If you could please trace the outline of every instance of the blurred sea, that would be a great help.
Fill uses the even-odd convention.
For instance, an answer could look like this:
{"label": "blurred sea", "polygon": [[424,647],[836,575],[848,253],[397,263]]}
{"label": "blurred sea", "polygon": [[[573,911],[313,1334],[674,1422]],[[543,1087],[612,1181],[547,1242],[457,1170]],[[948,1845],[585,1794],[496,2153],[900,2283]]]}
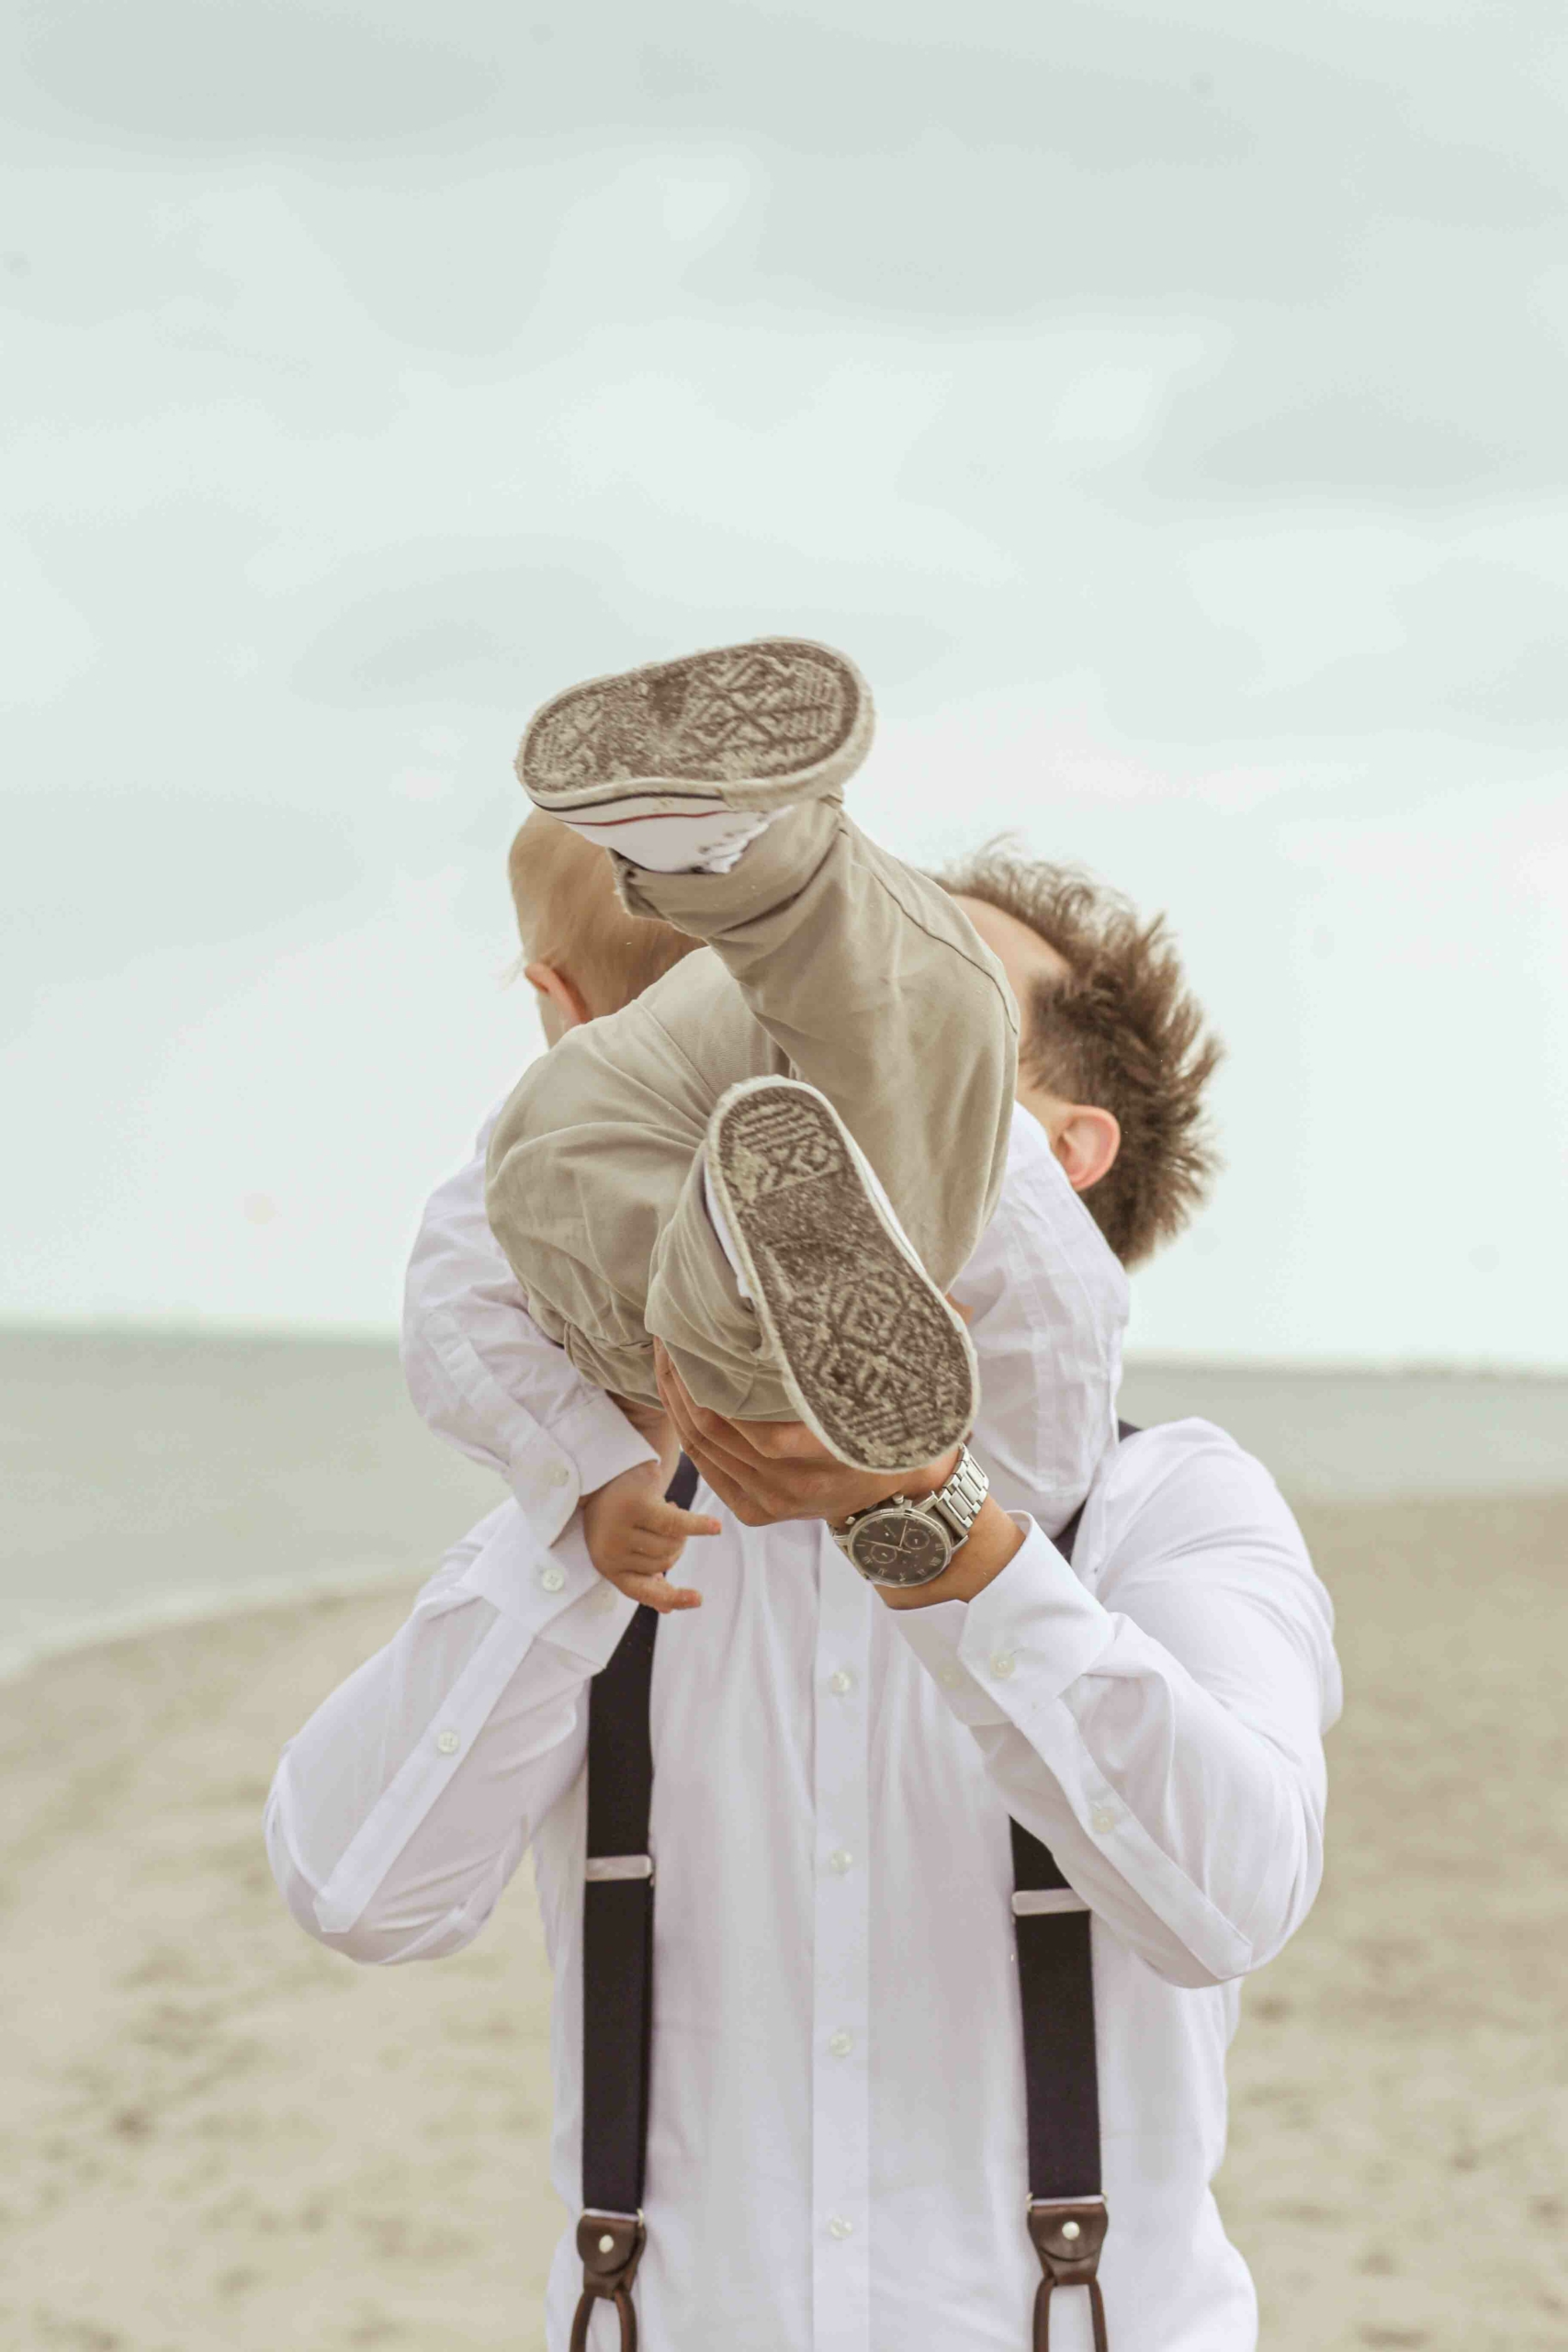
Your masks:
{"label": "blurred sea", "polygon": [[[318,1592],[413,1580],[431,1571],[445,1546],[503,1496],[499,1481],[427,1435],[407,1401],[392,1342],[156,1332],[12,1330],[0,1336],[0,1676],[53,1651],[153,1624]],[[1269,1465],[1292,1501],[1360,1501],[1568,1491],[1568,1378],[1456,1372],[1308,1370],[1165,1361],[1134,1363],[1125,1376],[1122,1409],[1139,1423],[1196,1415],[1218,1422]]]}

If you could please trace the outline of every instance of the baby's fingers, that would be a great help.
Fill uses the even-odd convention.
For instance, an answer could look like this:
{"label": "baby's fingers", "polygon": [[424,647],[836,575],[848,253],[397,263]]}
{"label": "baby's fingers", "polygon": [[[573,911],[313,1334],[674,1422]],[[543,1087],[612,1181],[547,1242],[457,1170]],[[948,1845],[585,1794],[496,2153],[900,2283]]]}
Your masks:
{"label": "baby's fingers", "polygon": [[702,1606],[702,1595],[693,1589],[671,1584],[665,1571],[648,1573],[625,1571],[611,1579],[626,1597],[661,1614],[676,1612]]}
{"label": "baby's fingers", "polygon": [[721,1523],[716,1518],[691,1512],[664,1500],[651,1500],[638,1515],[637,1526],[639,1532],[661,1542],[680,1543],[689,1536],[713,1536],[721,1532]]}
{"label": "baby's fingers", "polygon": [[633,1532],[619,1547],[616,1555],[607,1565],[612,1570],[622,1569],[634,1574],[668,1573],[675,1567],[683,1553],[684,1545],[682,1542],[669,1542]]}

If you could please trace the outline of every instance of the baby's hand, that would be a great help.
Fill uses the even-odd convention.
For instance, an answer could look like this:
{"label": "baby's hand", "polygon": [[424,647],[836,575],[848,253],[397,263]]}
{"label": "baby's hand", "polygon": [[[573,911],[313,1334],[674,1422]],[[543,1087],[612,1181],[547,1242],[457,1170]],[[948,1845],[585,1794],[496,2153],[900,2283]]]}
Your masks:
{"label": "baby's hand", "polygon": [[591,1559],[598,1573],[628,1598],[663,1613],[701,1606],[701,1594],[668,1582],[668,1574],[680,1558],[687,1536],[718,1534],[720,1521],[681,1510],[662,1498],[667,1475],[661,1462],[635,1464],[595,1490],[582,1505],[584,1533]]}

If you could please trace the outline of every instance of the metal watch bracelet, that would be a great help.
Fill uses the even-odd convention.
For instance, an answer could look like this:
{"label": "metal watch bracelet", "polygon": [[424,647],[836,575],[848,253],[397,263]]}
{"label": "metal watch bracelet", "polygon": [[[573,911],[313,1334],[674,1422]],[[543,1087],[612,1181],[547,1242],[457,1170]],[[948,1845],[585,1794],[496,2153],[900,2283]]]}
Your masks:
{"label": "metal watch bracelet", "polygon": [[972,1531],[990,1487],[987,1475],[964,1445],[953,1472],[936,1493],[916,1499],[897,1494],[853,1514],[829,1533],[859,1573],[871,1583],[899,1589],[912,1589],[936,1580]]}
{"label": "metal watch bracelet", "polygon": [[955,1549],[966,1540],[989,1493],[989,1478],[964,1443],[961,1448],[958,1463],[946,1483],[931,1496],[922,1498],[925,1506],[937,1510],[953,1532]]}

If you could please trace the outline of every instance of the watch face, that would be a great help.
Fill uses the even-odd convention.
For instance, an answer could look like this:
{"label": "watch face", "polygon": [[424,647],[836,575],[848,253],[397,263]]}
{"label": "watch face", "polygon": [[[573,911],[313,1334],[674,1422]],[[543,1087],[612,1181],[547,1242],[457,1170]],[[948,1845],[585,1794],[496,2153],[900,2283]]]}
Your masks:
{"label": "watch face", "polygon": [[874,1581],[892,1586],[914,1586],[931,1581],[946,1566],[954,1547],[944,1531],[929,1517],[904,1505],[895,1505],[868,1513],[854,1528],[850,1543],[850,1555],[856,1567]]}

